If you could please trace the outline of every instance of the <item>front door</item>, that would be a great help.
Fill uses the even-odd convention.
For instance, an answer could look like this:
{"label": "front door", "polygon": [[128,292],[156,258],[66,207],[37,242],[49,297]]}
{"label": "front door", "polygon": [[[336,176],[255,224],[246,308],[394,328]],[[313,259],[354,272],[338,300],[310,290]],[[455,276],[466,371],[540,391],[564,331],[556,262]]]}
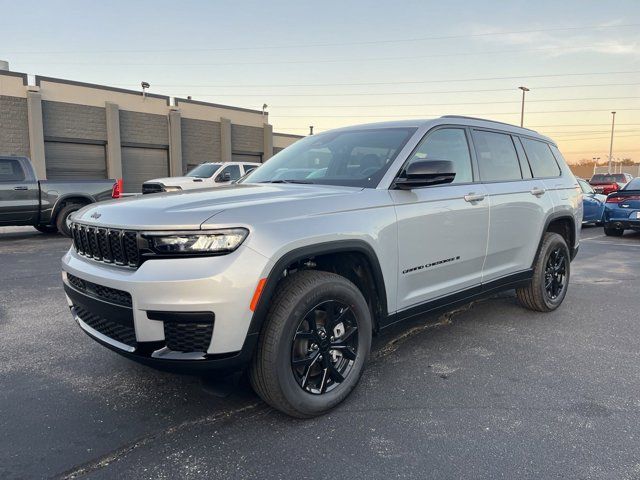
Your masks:
{"label": "front door", "polygon": [[20,162],[17,158],[0,158],[0,225],[27,225],[36,223],[39,209],[39,192],[37,180],[26,177],[25,172]]}
{"label": "front door", "polygon": [[399,270],[398,275],[398,309],[403,310],[455,292],[479,285],[486,251],[489,219],[489,198],[483,186],[475,181],[467,135],[464,128],[446,126],[429,131],[408,162],[420,160],[448,160],[454,162],[456,169],[456,176],[453,183],[410,190],[390,190],[397,214]]}

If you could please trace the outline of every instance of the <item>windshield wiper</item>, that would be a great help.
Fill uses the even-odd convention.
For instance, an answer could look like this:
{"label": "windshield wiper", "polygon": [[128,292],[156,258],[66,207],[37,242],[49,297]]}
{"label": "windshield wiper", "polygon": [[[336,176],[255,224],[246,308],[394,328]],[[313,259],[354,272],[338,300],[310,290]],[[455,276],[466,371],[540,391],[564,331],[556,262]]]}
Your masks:
{"label": "windshield wiper", "polygon": [[313,182],[306,180],[286,179],[279,179],[277,180],[263,181],[258,183],[284,183],[303,184],[313,184]]}

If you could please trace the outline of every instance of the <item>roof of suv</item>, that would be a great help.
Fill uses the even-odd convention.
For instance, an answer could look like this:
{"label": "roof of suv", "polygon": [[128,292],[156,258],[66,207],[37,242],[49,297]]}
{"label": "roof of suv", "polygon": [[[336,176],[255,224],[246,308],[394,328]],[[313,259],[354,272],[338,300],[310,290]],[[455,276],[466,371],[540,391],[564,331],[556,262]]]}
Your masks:
{"label": "roof of suv", "polygon": [[454,124],[498,129],[517,134],[540,138],[555,144],[552,139],[533,130],[510,124],[498,121],[467,116],[451,115],[446,115],[438,118],[430,119],[421,119],[390,121],[371,123],[338,128],[334,131],[341,131],[355,129],[368,129],[383,128],[406,127],[426,127],[439,125],[453,122]]}

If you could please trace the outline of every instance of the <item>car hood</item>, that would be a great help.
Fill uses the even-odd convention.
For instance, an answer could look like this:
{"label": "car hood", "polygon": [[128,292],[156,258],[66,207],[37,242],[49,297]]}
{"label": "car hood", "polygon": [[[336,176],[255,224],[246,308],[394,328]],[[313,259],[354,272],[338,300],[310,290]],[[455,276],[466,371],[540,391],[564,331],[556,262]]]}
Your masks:
{"label": "car hood", "polygon": [[199,229],[209,219],[226,210],[248,207],[263,206],[270,204],[277,208],[277,204],[293,203],[309,199],[351,195],[362,190],[361,188],[314,185],[279,184],[236,184],[213,189],[195,190],[137,196],[89,205],[74,214],[72,220],[87,224],[118,228],[172,230],[183,230]]}

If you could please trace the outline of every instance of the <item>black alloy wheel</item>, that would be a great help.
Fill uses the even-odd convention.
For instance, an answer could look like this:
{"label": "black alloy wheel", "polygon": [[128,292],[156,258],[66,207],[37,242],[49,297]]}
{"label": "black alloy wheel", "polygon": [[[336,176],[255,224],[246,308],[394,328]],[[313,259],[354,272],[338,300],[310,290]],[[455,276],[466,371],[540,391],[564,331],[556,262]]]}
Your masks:
{"label": "black alloy wheel", "polygon": [[358,354],[358,324],[357,319],[349,305],[337,300],[328,300],[317,305],[307,312],[299,324],[292,342],[291,365],[294,376],[299,386],[308,393],[320,395],[331,391],[344,381],[351,371]]}
{"label": "black alloy wheel", "polygon": [[566,266],[568,260],[565,255],[565,249],[558,247],[551,252],[547,260],[545,271],[545,290],[550,300],[555,300],[562,294],[566,284]]}

